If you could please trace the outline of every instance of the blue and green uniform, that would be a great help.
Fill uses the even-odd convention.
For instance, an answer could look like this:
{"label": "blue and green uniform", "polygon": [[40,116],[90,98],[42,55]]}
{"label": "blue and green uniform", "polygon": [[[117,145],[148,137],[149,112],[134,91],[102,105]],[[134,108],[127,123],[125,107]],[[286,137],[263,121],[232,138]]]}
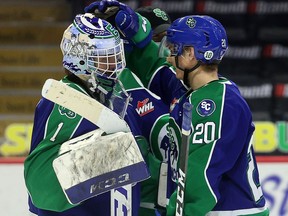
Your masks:
{"label": "blue and green uniform", "polygon": [[[171,177],[174,182],[177,182],[177,164],[181,147],[181,131],[182,117],[183,103],[188,102],[193,105],[192,114],[192,123],[193,131],[190,137],[189,145],[188,168],[186,175],[186,179],[184,205],[184,215],[249,215],[268,215],[268,211],[265,206],[265,202],[259,180],[259,176],[252,144],[252,136],[255,128],[252,119],[251,112],[247,104],[242,97],[236,85],[225,78],[220,78],[219,80],[213,81],[187,95],[183,96],[176,104],[170,115],[169,124],[170,139],[173,146],[173,152],[170,153],[170,162],[172,173]],[[176,208],[176,192],[174,192],[170,198],[169,204],[167,208],[167,215],[174,216]]]}
{"label": "blue and green uniform", "polygon": [[[192,113],[192,124],[193,132],[190,137],[189,144],[188,170],[186,176],[186,181],[184,203],[184,215],[207,215],[211,216],[222,215],[248,215],[261,216],[268,215],[269,211],[266,207],[260,184],[258,171],[252,144],[251,142],[254,129],[251,112],[247,104],[242,97],[236,85],[232,82],[224,78],[212,82],[192,92],[185,92],[185,88],[177,80],[176,76],[169,75],[173,73],[173,68],[166,64],[163,59],[158,59],[155,64],[163,65],[160,71],[154,70],[149,73],[139,66],[141,63],[139,59],[135,58],[136,54],[145,53],[149,50],[154,50],[158,47],[153,41],[144,48],[140,50],[135,47],[133,51],[127,54],[128,67],[132,68],[137,75],[146,86],[161,98],[166,103],[170,101],[170,112],[168,131],[169,141],[169,151],[170,179],[168,179],[168,195],[169,203],[167,206],[167,215],[174,216],[176,211],[176,187],[177,183],[179,154],[181,146],[182,104],[187,101],[192,104],[193,108]],[[147,60],[147,62],[157,58],[157,52],[150,52],[150,56]],[[170,198],[169,191],[172,193]]]}
{"label": "blue and green uniform", "polygon": [[[61,144],[68,140],[96,129],[95,125],[73,112],[49,101],[44,98],[42,98],[36,107],[30,153],[24,163],[25,170],[24,171],[26,185],[29,193],[29,201],[30,211],[40,216],[67,216],[80,215],[91,216],[97,215],[110,216],[110,193],[105,193],[87,200],[81,204],[76,206],[71,205],[67,200],[62,190],[52,167],[53,160],[57,157]],[[127,113],[125,117],[133,134],[134,134],[148,165],[152,164],[157,168],[151,169],[151,178],[147,180],[147,184],[152,186],[145,189],[138,184],[132,187],[132,215],[138,215],[140,203],[140,189],[143,194],[155,193],[158,185],[157,166],[160,166],[160,160],[153,156],[149,144],[145,141],[155,136],[159,137],[162,141],[161,132],[168,120],[164,106],[160,98],[153,94],[142,85],[139,79],[126,68],[120,75],[120,80],[127,81],[124,85],[128,92],[132,96],[132,100],[127,109]],[[72,74],[62,79],[63,82],[84,94],[88,94],[88,90],[82,85],[80,80]],[[158,135],[151,133],[152,129],[160,131]],[[160,150],[156,153],[161,155]],[[163,117],[165,123],[161,122]]]}
{"label": "blue and green uniform", "polygon": [[[69,204],[58,182],[52,166],[53,160],[57,157],[61,144],[68,140],[96,129],[97,127],[85,119],[71,111],[57,105],[43,98],[42,98],[36,106],[33,132],[30,152],[24,164],[25,168],[24,172],[26,185],[29,193],[29,201],[30,211],[40,216],[52,216],[56,215],[67,216],[80,215],[91,216],[97,215],[110,216],[110,194],[106,193],[90,199],[77,206],[73,206]],[[161,162],[168,160],[168,140],[166,132],[166,128],[168,124],[168,114],[169,106],[163,102],[163,100],[144,87],[136,76],[132,74],[130,70],[126,69],[121,74],[119,79],[121,80],[128,93],[132,95],[132,100],[128,106],[125,118],[137,140],[150,171],[151,177],[146,181],[133,187],[133,210],[132,215],[138,215],[140,199],[153,205],[157,202],[158,176]],[[62,79],[63,82],[75,89],[85,94],[89,94],[87,89],[74,77],[69,76]],[[145,32],[140,32],[135,37],[135,41],[141,41],[145,36]],[[151,73],[151,70],[158,69],[149,67],[147,61],[145,65],[147,72]],[[142,209],[139,215],[147,215],[147,209]],[[154,211],[148,211],[148,214],[154,214]]]}

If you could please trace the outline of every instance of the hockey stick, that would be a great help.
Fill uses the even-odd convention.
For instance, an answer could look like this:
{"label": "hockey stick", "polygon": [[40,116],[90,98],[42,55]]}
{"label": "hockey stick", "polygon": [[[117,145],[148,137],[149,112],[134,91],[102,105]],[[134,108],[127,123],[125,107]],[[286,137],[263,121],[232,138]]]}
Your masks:
{"label": "hockey stick", "polygon": [[179,168],[178,185],[177,190],[176,211],[176,216],[181,216],[183,215],[184,207],[184,194],[186,178],[186,174],[188,162],[189,144],[189,136],[191,131],[192,115],[192,106],[189,102],[185,102],[183,105],[183,109],[182,130],[182,138],[181,149],[179,157],[180,159],[179,164]]}
{"label": "hockey stick", "polygon": [[[53,79],[47,79],[42,89],[42,96],[47,99],[64,107],[82,116],[96,125],[107,133],[113,133],[121,131],[124,132],[129,132],[130,130],[128,125],[119,115],[96,100],[74,89],[63,83]],[[110,123],[113,122],[113,124]]]}

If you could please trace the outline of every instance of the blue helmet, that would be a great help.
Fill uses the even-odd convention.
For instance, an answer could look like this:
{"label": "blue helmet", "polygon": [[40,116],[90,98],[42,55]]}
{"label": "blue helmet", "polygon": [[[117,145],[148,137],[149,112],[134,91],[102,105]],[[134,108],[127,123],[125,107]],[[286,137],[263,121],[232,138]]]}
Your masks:
{"label": "blue helmet", "polygon": [[167,31],[167,39],[168,44],[172,44],[174,49],[171,54],[178,56],[182,54],[184,47],[188,46],[192,46],[195,52],[195,56],[197,60],[204,64],[218,64],[222,59],[225,53],[228,48],[228,44],[226,32],[224,28],[219,21],[209,16],[203,16],[195,15],[193,16],[186,16],[178,19],[173,22]]}

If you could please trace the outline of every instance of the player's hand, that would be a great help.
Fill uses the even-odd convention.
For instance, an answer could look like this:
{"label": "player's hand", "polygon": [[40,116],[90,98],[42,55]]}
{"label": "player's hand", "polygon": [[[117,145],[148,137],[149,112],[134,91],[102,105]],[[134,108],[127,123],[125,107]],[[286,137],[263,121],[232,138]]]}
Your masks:
{"label": "player's hand", "polygon": [[109,1],[105,0],[107,1],[96,1],[85,7],[84,10],[87,13],[92,13],[96,15],[98,17],[104,19],[106,19],[114,15],[118,12],[120,5],[121,4],[117,1]]}
{"label": "player's hand", "polygon": [[115,7],[119,8],[121,3],[117,1],[113,0],[104,0],[100,1],[96,1],[85,7],[84,11],[87,13],[94,13],[96,9],[98,11],[103,12],[104,14],[107,9],[107,8],[111,7]]}
{"label": "player's hand", "polygon": [[85,12],[94,13],[98,17],[106,20],[114,26],[116,26],[120,33],[121,37],[125,42],[125,50],[127,51],[132,50],[134,46],[141,48],[149,44],[152,39],[152,33],[151,26],[149,22],[145,17],[145,19],[136,13],[127,5],[119,2],[115,0],[103,0],[101,1],[97,1],[92,3],[85,8]]}
{"label": "player's hand", "polygon": [[103,0],[101,1],[97,1],[90,4],[90,5],[84,8],[85,12],[92,13],[94,13],[97,17],[105,19],[114,15],[115,15],[115,23],[123,37],[130,40],[138,31],[139,27],[139,22],[137,14],[127,5],[119,2],[115,0]]}
{"label": "player's hand", "polygon": [[[120,31],[127,39],[131,39],[138,31],[139,27],[139,22],[137,14],[127,5],[122,3],[120,3],[119,7],[119,11],[116,15],[115,20],[115,22]],[[105,1],[107,0],[102,0]]]}

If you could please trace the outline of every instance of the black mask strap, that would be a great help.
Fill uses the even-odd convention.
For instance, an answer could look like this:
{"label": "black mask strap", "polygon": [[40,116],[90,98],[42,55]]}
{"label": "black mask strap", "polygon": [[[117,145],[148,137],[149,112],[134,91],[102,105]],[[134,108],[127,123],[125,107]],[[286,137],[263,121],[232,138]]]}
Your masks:
{"label": "black mask strap", "polygon": [[175,56],[175,59],[176,67],[184,72],[184,76],[183,81],[186,86],[191,87],[189,83],[188,77],[189,73],[194,71],[196,69],[202,64],[198,61],[196,65],[189,69],[184,69],[180,67],[179,66],[178,56]]}

